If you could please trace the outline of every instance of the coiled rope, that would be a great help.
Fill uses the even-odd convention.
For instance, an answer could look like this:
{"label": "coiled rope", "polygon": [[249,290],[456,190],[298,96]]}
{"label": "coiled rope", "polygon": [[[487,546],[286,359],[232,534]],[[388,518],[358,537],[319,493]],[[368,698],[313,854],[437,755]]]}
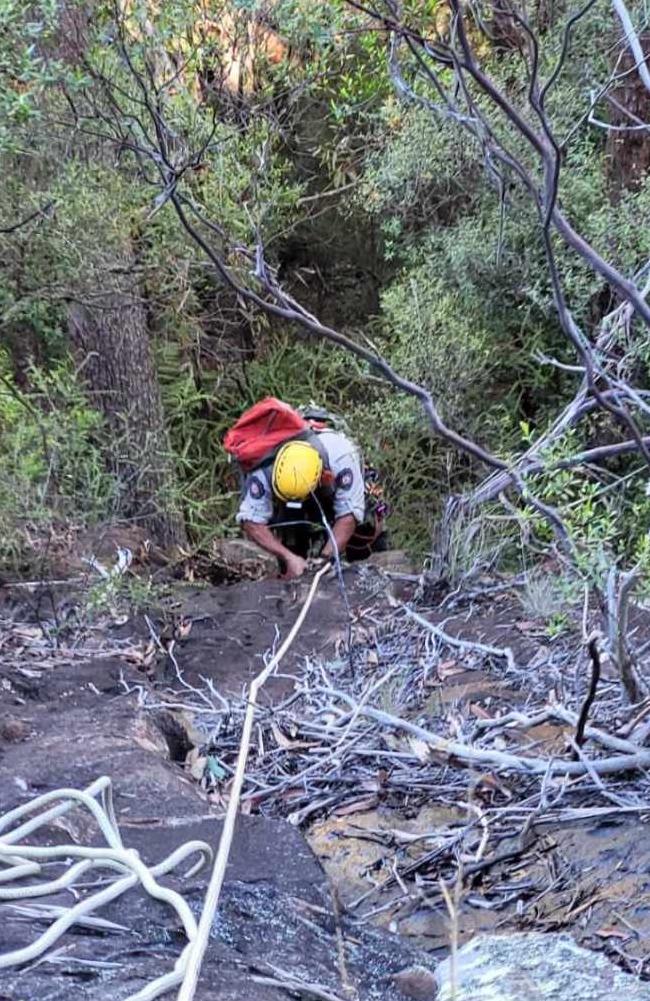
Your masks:
{"label": "coiled rope", "polygon": [[[118,877],[106,886],[70,907],[52,912],[59,914],[46,931],[28,946],[0,955],[0,970],[34,961],[48,951],[69,928],[80,922],[98,908],[118,898],[139,882],[150,896],[167,904],[175,910],[183,926],[189,946],[197,936],[198,926],[188,904],[180,894],[158,883],[157,878],[167,874],[193,855],[200,855],[186,875],[195,875],[212,856],[212,848],[203,841],[191,841],[180,847],[157,865],[148,868],[135,850],[124,847],[114,813],[110,777],[103,776],[83,790],[64,788],[42,795],[0,817],[0,870],[0,901],[15,901],[40,897],[71,887],[91,869],[108,869],[118,873]],[[22,840],[51,821],[80,805],[86,808],[97,822],[106,844],[95,848],[69,844],[47,847],[22,844]],[[182,981],[184,966],[183,953],[172,972],[162,976],[128,1001],[139,1001],[156,997]],[[56,878],[23,886],[9,885],[26,876],[41,876],[43,862],[81,859]]]}
{"label": "coiled rope", "polygon": [[[0,970],[36,960],[49,950],[70,927],[87,919],[91,912],[116,899],[139,883],[150,896],[173,907],[183,926],[188,941],[172,970],[148,984],[126,1001],[151,1001],[180,986],[178,1001],[192,1001],[216,912],[233,839],[246,767],[258,693],[289,649],[302,626],[323,576],[332,569],[327,563],[315,575],[298,616],[285,640],[251,684],[236,766],[223,828],[200,919],[198,925],[188,904],[180,894],[159,884],[157,878],[169,873],[191,856],[200,855],[185,875],[190,878],[214,856],[211,847],[203,841],[189,841],[156,865],[148,868],[135,850],[124,847],[115,816],[110,778],[103,776],[83,790],[65,788],[47,793],[0,816],[0,902],[32,899],[70,888],[92,868],[115,871],[119,876],[106,886],[66,909],[51,909],[56,918],[42,935],[25,947],[0,955]],[[95,848],[69,844],[47,847],[27,845],[20,842],[40,828],[78,806],[82,806],[93,815],[106,842],[105,846]],[[41,876],[43,862],[66,861],[79,859],[57,878],[24,885],[15,885],[21,878]]]}

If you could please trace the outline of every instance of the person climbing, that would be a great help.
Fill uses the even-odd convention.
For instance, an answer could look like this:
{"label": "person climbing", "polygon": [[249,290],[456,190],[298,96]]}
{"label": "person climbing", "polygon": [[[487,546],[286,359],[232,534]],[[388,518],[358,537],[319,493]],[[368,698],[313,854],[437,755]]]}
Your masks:
{"label": "person climbing", "polygon": [[300,412],[270,396],[247,410],[225,436],[224,447],[238,460],[242,474],[242,488],[237,520],[247,538],[278,558],[285,578],[300,577],[313,557],[330,559],[337,554],[351,561],[365,558],[372,552],[386,548],[385,520],[387,509],[375,471],[364,467],[359,450],[346,433],[332,426],[337,421],[328,412],[308,407]]}

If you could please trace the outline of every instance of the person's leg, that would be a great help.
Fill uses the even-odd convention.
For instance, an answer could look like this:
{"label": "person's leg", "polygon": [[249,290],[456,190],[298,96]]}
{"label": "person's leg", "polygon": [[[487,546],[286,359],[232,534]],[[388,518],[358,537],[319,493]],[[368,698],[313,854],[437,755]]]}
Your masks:
{"label": "person's leg", "polygon": [[346,550],[345,556],[350,563],[366,559],[374,552],[383,552],[389,550],[389,536],[384,527],[383,519],[373,519],[358,527]]}

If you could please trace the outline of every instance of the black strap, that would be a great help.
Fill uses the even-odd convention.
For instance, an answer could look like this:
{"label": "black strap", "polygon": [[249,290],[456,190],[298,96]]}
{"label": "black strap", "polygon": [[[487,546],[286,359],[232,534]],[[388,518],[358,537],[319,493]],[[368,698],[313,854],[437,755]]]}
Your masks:
{"label": "black strap", "polygon": [[305,441],[314,447],[318,452],[323,463],[323,469],[330,470],[329,456],[323,444],[320,440],[319,432],[310,427],[289,438],[273,448],[257,465],[253,471],[269,469],[273,464],[280,449],[290,442],[297,441]]}

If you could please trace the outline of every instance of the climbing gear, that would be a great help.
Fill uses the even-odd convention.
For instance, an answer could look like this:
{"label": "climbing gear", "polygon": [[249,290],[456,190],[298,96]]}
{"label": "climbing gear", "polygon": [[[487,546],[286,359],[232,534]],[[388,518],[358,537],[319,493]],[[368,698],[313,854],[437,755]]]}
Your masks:
{"label": "climbing gear", "polygon": [[381,481],[379,472],[373,466],[367,466],[364,471],[364,484],[366,500],[366,515],[372,514],[375,518],[383,521],[390,514],[391,510],[385,499],[384,487]]}
{"label": "climbing gear", "polygon": [[323,470],[323,460],[318,450],[308,441],[292,440],[281,446],[273,462],[272,485],[274,493],[280,500],[289,505],[297,502],[302,503],[316,488],[319,484]]}
{"label": "climbing gear", "polygon": [[224,437],[224,447],[237,461],[245,472],[249,472],[261,465],[266,458],[273,455],[278,446],[309,429],[309,422],[290,406],[273,397],[267,397],[244,412]]}
{"label": "climbing gear", "polygon": [[387,539],[385,527],[385,520],[390,512],[389,506],[386,502],[384,495],[384,488],[377,471],[372,467],[365,467],[364,473],[365,515],[363,523],[358,525],[346,548],[347,557],[351,560],[365,559],[372,553],[386,548]]}
{"label": "climbing gear", "polygon": [[187,960],[182,968],[183,981],[177,997],[179,1001],[193,1001],[204,955],[213,932],[213,925],[231,849],[253,730],[258,692],[275,670],[296,637],[312,604],[320,581],[330,571],[327,564],[316,572],[297,618],[283,643],[251,684],[246,701],[246,710],[235,770],[231,786],[218,849],[203,906],[196,937],[189,945],[181,958]]}
{"label": "climbing gear", "polygon": [[318,443],[318,433],[325,430],[334,430],[349,434],[342,418],[323,408],[318,408],[312,404],[296,409],[273,397],[267,397],[244,412],[224,437],[224,447],[238,462],[245,473],[271,463],[279,446],[290,440],[299,439],[307,441],[320,451],[325,460],[324,450]]}

